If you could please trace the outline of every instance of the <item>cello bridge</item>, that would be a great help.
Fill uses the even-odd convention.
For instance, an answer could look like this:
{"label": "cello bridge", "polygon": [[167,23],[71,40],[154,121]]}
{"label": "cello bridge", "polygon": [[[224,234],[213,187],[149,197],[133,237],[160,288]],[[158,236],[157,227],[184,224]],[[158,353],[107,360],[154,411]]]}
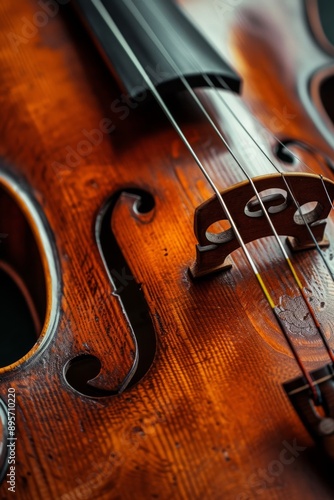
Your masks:
{"label": "cello bridge", "polygon": [[[327,219],[331,210],[334,197],[334,184],[331,180],[321,178],[315,174],[291,173],[282,175],[278,173],[259,177],[253,179],[256,188],[278,234],[285,235],[292,251],[299,251],[315,248],[316,244],[323,247],[329,244],[324,234]],[[196,259],[190,269],[191,275],[194,279],[231,268],[227,258],[232,252],[240,247],[232,228],[228,226],[228,218],[218,199],[214,196],[199,206],[195,211],[194,230],[198,243],[196,247]],[[239,231],[244,243],[248,243],[264,237],[273,235],[272,230],[249,181],[244,181],[229,188],[221,193],[230,214]],[[223,222],[226,228],[217,233],[210,232],[210,228],[218,222]],[[296,199],[300,207],[295,204]]]}

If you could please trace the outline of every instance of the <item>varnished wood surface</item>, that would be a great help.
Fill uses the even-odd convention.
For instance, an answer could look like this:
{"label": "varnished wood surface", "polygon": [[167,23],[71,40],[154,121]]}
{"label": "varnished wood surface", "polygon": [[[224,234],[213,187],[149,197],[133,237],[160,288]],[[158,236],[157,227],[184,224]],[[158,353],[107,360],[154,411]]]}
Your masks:
{"label": "varnished wood surface", "polygon": [[[45,324],[48,341],[42,351],[0,371],[1,395],[5,401],[8,387],[16,388],[17,410],[16,494],[19,499],[185,499],[332,499],[334,492],[332,478],[324,472],[326,462],[299,420],[282,388],[282,383],[300,374],[242,252],[232,254],[232,270],[196,284],[189,279],[188,268],[194,261],[196,239],[193,232],[194,208],[213,195],[183,145],[156,108],[143,103],[122,120],[109,107],[121,94],[80,27],[70,25],[74,18],[65,13],[54,17],[15,51],[7,33],[21,33],[23,18],[32,19],[38,8],[33,1],[1,2],[0,81],[1,122],[0,151],[14,179],[22,179],[22,189],[35,198],[46,221],[55,253],[60,306],[53,325]],[[217,2],[188,1],[183,3],[229,56],[244,80],[245,99],[254,113],[279,136],[309,143],[324,154],[333,156],[331,146],[313,123],[300,98],[299,86],[306,85],[311,63],[284,22],[284,14],[291,23],[289,2],[241,2],[226,16],[217,17]],[[116,391],[132,367],[135,346],[130,328],[109,280],[95,238],[96,219],[109,196],[125,187],[145,189],[154,196],[156,207],[149,221],[133,212],[129,197],[120,197],[110,224],[133,275],[143,291],[156,331],[158,350],[151,370],[137,386],[113,398],[91,399],[74,392],[64,381],[64,365],[77,354],[93,354],[101,360],[102,370],[95,384]],[[310,370],[328,361],[311,325],[301,319],[304,313],[296,298],[297,292],[272,237],[249,245],[276,302],[288,313],[296,313],[291,334]],[[182,116],[183,96],[174,107],[185,131],[221,189],[244,179],[229,156],[190,102]],[[316,308],[332,347],[333,285],[315,251],[294,256],[293,261]],[[213,95],[202,92],[231,144],[255,176],[272,170]],[[77,149],[86,135],[82,132],[106,126],[105,118],[113,121],[115,129],[88,153],[69,164],[68,148]],[[237,97],[229,100],[264,144],[272,158],[275,141],[242,111]],[[332,171],[314,155],[299,148],[298,153],[313,169],[333,179]],[[44,264],[51,300],[50,265],[53,255],[43,255]],[[9,495],[5,482],[0,486],[0,498],[7,499]],[[327,58],[314,46],[321,66]],[[303,165],[296,163],[289,171],[303,171]],[[331,221],[327,233],[332,243],[334,234]],[[325,253],[331,259],[332,246]]]}

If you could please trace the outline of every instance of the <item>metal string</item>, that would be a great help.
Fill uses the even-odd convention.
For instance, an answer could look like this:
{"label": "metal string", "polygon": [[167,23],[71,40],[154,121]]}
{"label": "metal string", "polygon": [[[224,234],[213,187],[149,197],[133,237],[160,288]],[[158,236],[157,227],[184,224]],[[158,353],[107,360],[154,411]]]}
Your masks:
{"label": "metal string", "polygon": [[[159,39],[139,10],[131,0],[122,0],[125,4],[155,45],[156,45],[182,82],[212,127],[250,183],[253,190],[258,200],[262,210],[279,245],[281,251],[297,285],[301,295],[308,309],[314,324],[318,332],[332,363],[334,364],[334,355],[329,345],[321,325],[318,320],[289,257],[280,239],[258,191],[253,181],[238,159],[206,109],[190,85],[186,78],[182,74],[170,54]],[[296,350],[293,345],[284,325],[279,317],[277,309],[272,298],[266,288],[264,292],[268,301],[283,332],[289,346],[293,354],[305,377],[308,381],[313,391],[314,399],[319,401],[319,394],[314,391],[314,385],[307,372]],[[271,161],[249,132],[247,132],[263,154]],[[209,84],[217,92],[216,88],[213,84],[212,80],[202,73],[202,76],[208,78],[210,82]],[[185,44],[175,29],[171,28],[183,44]],[[259,275],[261,288],[264,284],[260,275]],[[159,16],[155,15],[156,19],[161,22]],[[150,10],[154,11],[154,6],[152,5]],[[271,162],[277,171],[277,167]]]}
{"label": "metal string", "polygon": [[[262,200],[251,178],[242,166],[218,128],[184,76],[180,72],[173,59],[132,1],[123,0],[136,18],[147,31],[151,39],[163,54],[193,98],[212,126],[236,162],[239,167],[250,182],[263,211],[277,240],[285,259],[289,259],[285,251],[268,214],[264,208]],[[334,281],[334,274],[309,225],[305,218],[299,203],[296,199],[290,186],[283,172],[281,172],[269,156],[262,148],[238,117],[215,86],[212,80],[208,75],[201,73],[209,86],[215,91],[219,98],[226,108],[247,134],[256,146],[278,173],[280,173],[290,195],[311,237],[313,242],[331,277]],[[281,141],[277,137],[272,134],[273,137],[292,154],[292,156],[313,172],[315,171],[301,160]],[[327,197],[333,209],[333,204],[331,200],[327,189],[324,183],[323,176],[319,174],[319,179],[321,182]],[[222,77],[217,76],[218,82],[227,90],[232,90]],[[174,32],[182,43],[184,42],[175,29]],[[191,59],[196,62],[190,52]],[[197,69],[201,71],[201,69],[197,63]],[[157,15],[156,20],[160,21]]]}
{"label": "metal string", "polygon": [[[140,73],[153,95],[194,159],[213,190],[229,221],[240,246],[243,250],[255,274],[266,297],[274,312],[301,369],[313,393],[313,397],[315,401],[319,401],[319,396],[318,391],[309,375],[306,371],[288,337],[284,327],[279,318],[275,309],[275,305],[256,267],[255,263],[251,257],[227,207],[218,189],[204,166],[201,162],[176,121],[160,94],[155,87],[152,81],[120,31],[110,15],[103,5],[100,0],[92,0],[92,2],[109,27],[113,32],[131,60]],[[243,168],[238,161],[218,129],[190,86],[186,82],[199,105],[201,109],[207,116],[210,122],[223,141],[226,146],[244,172],[248,176]],[[253,183],[252,183],[264,213],[267,212],[260,197]],[[268,214],[267,213],[268,220],[278,241],[281,243],[274,227]],[[124,1],[133,14],[131,7],[137,8],[126,0]],[[292,266],[289,266],[297,282],[300,283]],[[285,254],[289,262],[290,262],[283,246],[282,249]],[[314,320],[315,318],[312,309],[310,311]],[[320,325],[316,322],[317,329]],[[305,301],[307,297],[303,295]]]}
{"label": "metal string", "polygon": [[[226,108],[242,128],[255,145],[270,163],[278,173],[280,173],[288,191],[306,227],[319,254],[333,281],[334,281],[334,274],[310,227],[303,213],[300,205],[295,197],[291,187],[283,171],[280,171],[277,166],[244,125],[220,93],[218,93],[220,100]],[[330,197],[322,175],[318,175],[327,197],[333,210],[333,204]],[[231,90],[229,86],[219,75],[217,78],[222,86],[227,90]],[[206,75],[203,76],[211,88],[215,88],[211,78]],[[270,133],[281,145],[285,147],[284,143],[280,141],[266,127],[266,131]],[[306,163],[301,161],[297,156],[292,155],[310,170],[314,172]],[[287,147],[286,149],[292,154],[292,153]]]}
{"label": "metal string", "polygon": [[207,171],[184,134],[181,129],[176,120],[173,116],[167,105],[155,87],[151,79],[146,71],[142,66],[140,62],[129,45],[106,9],[100,0],[92,0],[92,2],[103,18],[106,23],[113,32],[121,45],[141,75],[161,108],[192,156],[217,197],[221,206],[224,210],[239,243],[247,257],[248,260],[255,274],[259,275],[257,268],[248,251],[225,203],[218,189],[210,175]]}

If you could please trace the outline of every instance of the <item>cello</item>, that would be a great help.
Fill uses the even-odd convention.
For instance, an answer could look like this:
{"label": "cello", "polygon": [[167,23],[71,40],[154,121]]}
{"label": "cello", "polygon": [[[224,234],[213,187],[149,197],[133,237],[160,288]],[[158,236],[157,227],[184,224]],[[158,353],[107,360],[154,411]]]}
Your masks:
{"label": "cello", "polygon": [[[330,91],[332,62],[331,43],[323,44],[308,16],[312,2],[196,1],[100,1],[84,2],[21,0],[1,3],[1,78],[0,271],[4,289],[2,315],[11,317],[1,331],[0,408],[0,498],[40,499],[195,498],[248,500],[253,498],[332,499],[334,487],[329,469],[333,452],[333,296],[332,255],[333,145]],[[10,310],[10,289],[17,298],[16,308]],[[20,334],[16,341],[10,324],[16,324]]]}

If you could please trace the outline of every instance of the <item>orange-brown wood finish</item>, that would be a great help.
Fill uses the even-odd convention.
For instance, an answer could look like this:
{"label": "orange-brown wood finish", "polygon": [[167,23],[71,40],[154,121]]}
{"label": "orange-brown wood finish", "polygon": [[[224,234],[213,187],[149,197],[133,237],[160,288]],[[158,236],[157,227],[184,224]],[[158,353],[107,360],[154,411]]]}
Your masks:
{"label": "orange-brown wood finish", "polygon": [[[21,499],[216,499],[331,499],[334,494],[333,478],[326,472],[327,458],[309,436],[283,390],[282,383],[301,375],[269,306],[241,250],[230,255],[232,269],[194,283],[187,272],[195,261],[194,211],[213,194],[179,138],[158,109],[143,102],[123,119],[109,108],[121,93],[76,20],[64,9],[28,38],[21,29],[42,8],[32,0],[5,1],[0,4],[0,89],[1,116],[0,155],[5,159],[8,176],[22,182],[23,190],[35,199],[49,230],[53,253],[47,255],[36,218],[30,221],[42,258],[46,280],[47,317],[41,337],[33,350],[15,364],[0,369],[0,396],[6,402],[8,387],[16,390],[16,496]],[[334,156],[330,140],[313,121],[315,111],[306,108],[299,88],[307,87],[307,77],[330,61],[312,39],[291,2],[271,0],[231,2],[188,0],[181,2],[244,79],[244,100],[254,114],[280,138],[305,142],[311,149],[294,147],[294,152],[316,172],[333,179],[333,173],[321,158]],[[158,350],[150,371],[137,385],[115,396],[91,398],[74,391],[64,379],[66,364],[77,355],[91,354],[100,359],[102,368],[93,385],[116,393],[133,365],[135,346],[131,330],[102,261],[96,238],[96,220],[112,194],[127,188],[147,190],[155,199],[155,208],[146,216],[133,212],[133,199],[126,194],[118,199],[110,225],[136,282],[140,284],[155,328]],[[297,318],[291,335],[309,371],[329,361],[312,325],[297,316],[305,311],[298,304],[298,292],[273,238],[269,237],[248,245],[277,305]],[[245,179],[186,94],[176,97],[175,114],[221,191]],[[290,256],[333,348],[333,285],[318,254],[313,250]],[[210,90],[198,92],[213,112],[226,138],[254,176],[270,172],[269,164]],[[269,137],[234,96],[230,102],[276,163],[290,172],[305,172],[302,162],[285,165],[274,156],[275,138]],[[104,138],[80,155],[69,157],[93,129],[99,129]],[[331,246],[324,252],[330,260],[334,238],[331,216],[325,230]],[[6,479],[0,487],[0,499],[11,498]],[[24,37],[16,47],[10,32]],[[6,192],[12,190],[1,174],[1,186]],[[15,236],[15,217],[6,241]],[[310,46],[319,59],[309,60]]]}

